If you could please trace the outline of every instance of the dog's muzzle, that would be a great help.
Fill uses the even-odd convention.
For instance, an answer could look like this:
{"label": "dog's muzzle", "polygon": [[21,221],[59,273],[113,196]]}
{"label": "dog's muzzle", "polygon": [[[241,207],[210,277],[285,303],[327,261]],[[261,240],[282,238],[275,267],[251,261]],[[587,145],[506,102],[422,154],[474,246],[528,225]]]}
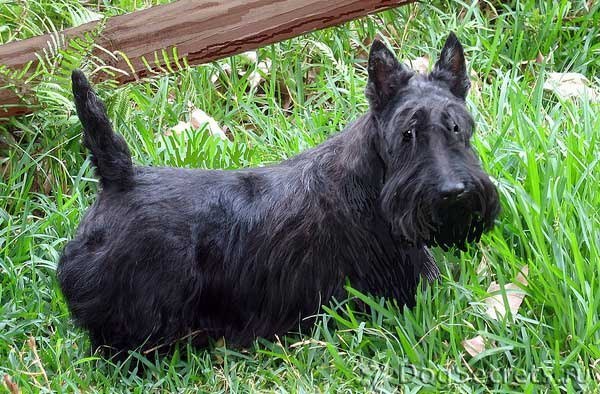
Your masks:
{"label": "dog's muzzle", "polygon": [[445,250],[453,246],[464,250],[468,243],[479,241],[482,234],[492,228],[499,211],[498,193],[492,183],[487,180],[488,184],[480,189],[475,188],[467,183],[461,182],[447,183],[440,186],[438,197],[432,210],[432,220],[434,229],[431,238],[427,243],[439,246]]}

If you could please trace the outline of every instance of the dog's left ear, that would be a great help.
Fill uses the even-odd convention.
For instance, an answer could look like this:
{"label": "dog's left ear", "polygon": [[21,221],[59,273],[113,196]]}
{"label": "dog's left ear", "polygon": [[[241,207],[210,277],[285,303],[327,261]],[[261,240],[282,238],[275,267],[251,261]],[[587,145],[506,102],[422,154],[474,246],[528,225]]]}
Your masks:
{"label": "dog's left ear", "polygon": [[447,39],[439,59],[435,65],[433,70],[430,75],[431,79],[436,79],[445,82],[448,86],[451,92],[456,96],[464,100],[470,87],[470,81],[467,74],[463,47],[458,40],[455,34],[451,32]]}
{"label": "dog's left ear", "polygon": [[368,81],[365,93],[372,109],[376,111],[382,110],[393,97],[401,87],[407,83],[413,73],[398,61],[396,57],[386,46],[381,40],[375,39],[372,44],[369,55],[368,66]]}

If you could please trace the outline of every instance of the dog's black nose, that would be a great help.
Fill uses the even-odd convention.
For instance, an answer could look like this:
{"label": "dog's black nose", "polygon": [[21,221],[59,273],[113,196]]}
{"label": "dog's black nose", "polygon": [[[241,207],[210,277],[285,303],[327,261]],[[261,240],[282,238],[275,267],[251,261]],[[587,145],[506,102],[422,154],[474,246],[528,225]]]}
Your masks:
{"label": "dog's black nose", "polygon": [[465,184],[462,182],[446,181],[441,184],[439,192],[443,200],[450,201],[458,199],[461,195],[465,193]]}

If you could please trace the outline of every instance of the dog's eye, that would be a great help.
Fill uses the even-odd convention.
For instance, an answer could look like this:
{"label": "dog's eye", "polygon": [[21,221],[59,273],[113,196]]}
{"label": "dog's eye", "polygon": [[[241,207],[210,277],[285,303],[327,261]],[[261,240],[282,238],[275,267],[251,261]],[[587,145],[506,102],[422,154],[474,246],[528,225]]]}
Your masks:
{"label": "dog's eye", "polygon": [[411,140],[413,138],[414,134],[413,130],[414,129],[410,128],[406,130],[405,130],[403,134],[404,140]]}
{"label": "dog's eye", "polygon": [[458,126],[459,125],[454,124],[453,128],[453,132],[456,134],[458,134],[460,130]]}

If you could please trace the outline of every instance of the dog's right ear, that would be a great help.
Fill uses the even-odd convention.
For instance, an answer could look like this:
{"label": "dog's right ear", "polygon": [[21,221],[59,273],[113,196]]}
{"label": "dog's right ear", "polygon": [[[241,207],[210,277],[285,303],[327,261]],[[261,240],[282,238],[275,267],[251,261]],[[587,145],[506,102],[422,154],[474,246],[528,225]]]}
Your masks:
{"label": "dog's right ear", "polygon": [[368,81],[365,93],[372,109],[376,111],[382,110],[402,86],[406,84],[413,75],[413,72],[408,69],[398,61],[394,54],[390,51],[382,41],[375,39],[372,44],[369,55],[368,66]]}
{"label": "dog's right ear", "polygon": [[467,72],[466,64],[463,47],[454,33],[450,32],[441,53],[438,61],[437,61],[431,74],[431,78],[444,82],[453,94],[463,100],[466,98],[470,85],[470,81]]}

